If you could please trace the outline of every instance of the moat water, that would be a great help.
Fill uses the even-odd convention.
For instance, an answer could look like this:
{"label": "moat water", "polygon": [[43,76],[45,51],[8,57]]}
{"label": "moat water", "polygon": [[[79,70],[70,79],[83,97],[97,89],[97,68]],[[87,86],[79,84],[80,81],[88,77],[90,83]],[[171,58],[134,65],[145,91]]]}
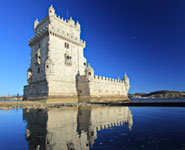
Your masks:
{"label": "moat water", "polygon": [[12,109],[4,111],[0,110],[0,150],[82,150],[95,149],[118,150],[181,150],[185,149],[185,107],[119,107],[97,106],[88,106],[73,107],[44,110]]}

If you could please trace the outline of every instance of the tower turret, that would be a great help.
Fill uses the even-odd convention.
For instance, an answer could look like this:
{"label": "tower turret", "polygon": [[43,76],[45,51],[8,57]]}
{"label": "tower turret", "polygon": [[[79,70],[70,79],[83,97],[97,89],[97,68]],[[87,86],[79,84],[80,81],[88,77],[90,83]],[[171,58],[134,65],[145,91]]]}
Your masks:
{"label": "tower turret", "polygon": [[79,22],[77,20],[76,27],[80,32],[81,28]]}
{"label": "tower turret", "polygon": [[34,22],[34,31],[39,23],[38,19],[37,18]]}
{"label": "tower turret", "polygon": [[52,5],[48,8],[48,12],[49,16],[54,16],[55,14],[55,10]]}
{"label": "tower turret", "polygon": [[94,71],[92,67],[91,67],[89,63],[85,70],[85,74],[88,79],[90,79],[93,75],[94,77]]}
{"label": "tower turret", "polygon": [[73,20],[71,16],[70,19],[68,21],[69,25],[74,26],[75,24],[74,20]]}
{"label": "tower turret", "polygon": [[130,89],[130,84],[129,79],[126,73],[125,74],[123,80],[125,84],[125,87],[128,94],[129,87]]}

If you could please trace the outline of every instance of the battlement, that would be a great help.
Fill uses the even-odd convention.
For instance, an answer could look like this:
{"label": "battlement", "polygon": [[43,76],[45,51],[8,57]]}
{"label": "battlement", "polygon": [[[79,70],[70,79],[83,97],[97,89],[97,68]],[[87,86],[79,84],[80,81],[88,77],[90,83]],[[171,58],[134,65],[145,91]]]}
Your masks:
{"label": "battlement", "polygon": [[58,17],[56,14],[52,17],[54,18],[52,18],[48,16],[47,16],[39,22],[37,18],[36,20],[35,23],[36,21],[34,28],[37,33],[39,29],[40,31],[40,27],[45,23],[46,23],[46,21],[50,20],[51,23],[52,19],[54,19],[58,21],[58,22],[71,27],[80,32],[81,32],[81,28],[79,23],[78,20],[75,24],[75,22],[72,18],[71,16],[70,19],[71,20],[64,19],[62,16],[62,19],[59,15]]}
{"label": "battlement", "polygon": [[43,33],[49,33],[54,36],[56,36],[60,38],[64,39],[78,45],[80,45],[84,47],[86,46],[86,42],[82,40],[77,37],[74,36],[69,33],[64,31],[65,30],[60,30],[60,29],[53,26],[49,24],[49,25],[44,27],[37,32],[35,34],[30,40],[29,38],[29,45],[32,45],[32,43],[40,38],[45,34]]}
{"label": "battlement", "polygon": [[110,82],[119,83],[124,83],[124,81],[119,79],[115,79],[102,76],[95,75],[94,74],[93,79],[98,80]]}
{"label": "battlement", "polygon": [[35,42],[33,41],[39,40],[40,37],[42,37],[43,33],[47,32],[54,36],[67,40],[75,44],[85,47],[86,44],[85,41],[81,40],[80,37],[81,28],[79,22],[77,21],[76,23],[72,18],[71,16],[69,20],[64,19],[63,17],[57,16],[57,14],[55,12],[53,7],[51,6],[49,9],[48,16],[47,16],[39,22],[37,18],[35,22],[34,23],[34,31],[35,35],[29,40],[29,45],[33,45],[31,44]]}
{"label": "battlement", "polygon": [[84,55],[84,49],[87,43],[81,39],[80,35],[81,31],[81,27],[78,21],[74,21],[72,17],[65,19],[56,14],[54,9],[52,5],[48,8],[48,15],[40,21],[37,18],[34,22],[34,33],[33,37],[29,41],[29,45],[31,48],[31,54],[30,61],[31,63],[27,72],[27,76],[28,86],[25,86],[24,91],[24,98],[27,99],[46,98],[51,100],[53,97],[62,101],[68,97],[72,101],[76,103],[77,98],[80,102],[84,102],[93,101],[91,102],[110,101],[114,100],[117,101],[121,101],[128,100],[128,91],[130,87],[129,79],[126,74],[122,80],[103,76],[94,75],[94,69],[88,64],[87,66],[87,61]]}
{"label": "battlement", "polygon": [[106,82],[113,83],[117,83],[124,84],[124,80],[110,78],[102,76],[98,76],[98,75],[91,76],[91,78],[89,78],[85,75],[81,76],[79,76],[79,79],[82,81],[89,81],[87,80],[93,81]]}
{"label": "battlement", "polygon": [[36,30],[43,24],[48,20],[52,21],[51,20],[53,19],[58,20],[56,21],[60,21],[59,22],[74,28],[76,30],[80,32],[81,32],[81,28],[79,23],[78,20],[75,24],[75,22],[72,18],[71,16],[69,20],[68,19],[64,19],[62,16],[61,18],[59,14],[57,17],[57,13],[56,15],[55,10],[52,5],[51,5],[48,10],[48,16],[47,16],[39,22],[37,18],[36,21],[34,23],[34,29],[36,29]]}
{"label": "battlement", "polygon": [[36,33],[35,34],[32,38],[29,39],[29,44],[30,46],[35,43],[35,42],[41,38],[45,35],[48,35],[48,26],[46,26],[41,29]]}
{"label": "battlement", "polygon": [[53,26],[49,24],[48,30],[50,34],[51,34],[58,37],[66,40],[78,45],[80,45],[84,47],[85,47],[86,43],[86,42],[77,37],[76,37],[73,35],[65,31],[55,27],[56,26]]}
{"label": "battlement", "polygon": [[75,23],[75,22],[72,18],[71,16],[69,20],[62,18],[64,17],[57,16],[55,13],[54,18],[55,19],[59,21],[59,22],[74,28],[75,29],[80,32],[81,30],[80,25],[78,21]]}

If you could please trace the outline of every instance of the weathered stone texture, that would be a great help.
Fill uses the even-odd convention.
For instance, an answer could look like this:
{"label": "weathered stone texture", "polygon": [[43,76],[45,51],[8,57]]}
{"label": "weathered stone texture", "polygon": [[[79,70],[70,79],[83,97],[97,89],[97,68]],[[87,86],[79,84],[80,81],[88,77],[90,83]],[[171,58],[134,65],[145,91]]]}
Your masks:
{"label": "weathered stone texture", "polygon": [[31,63],[27,73],[27,77],[28,85],[24,87],[24,99],[64,99],[69,99],[75,102],[79,99],[79,101],[88,101],[92,98],[97,100],[110,99],[121,99],[123,100],[128,99],[127,95],[129,87],[129,80],[126,74],[123,80],[106,78],[98,76],[94,76],[94,71],[89,64],[87,67],[86,57],[85,59],[84,55],[85,41],[81,40],[80,36],[81,30],[80,24],[77,22],[75,23],[73,19],[65,20],[56,15],[53,7],[51,6],[48,11],[48,15],[41,21],[36,20],[34,23],[34,36],[29,41],[29,45],[31,48],[31,57],[30,59]]}

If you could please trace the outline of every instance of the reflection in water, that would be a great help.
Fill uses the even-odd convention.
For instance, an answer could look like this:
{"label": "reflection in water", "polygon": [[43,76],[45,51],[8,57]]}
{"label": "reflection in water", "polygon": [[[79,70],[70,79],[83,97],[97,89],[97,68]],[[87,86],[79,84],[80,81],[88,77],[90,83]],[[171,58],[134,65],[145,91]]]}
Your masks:
{"label": "reflection in water", "polygon": [[67,150],[88,150],[90,145],[92,146],[97,138],[97,131],[114,126],[118,126],[126,123],[130,130],[133,123],[132,116],[131,112],[128,107],[123,107],[91,106],[78,106],[80,107],[62,108],[58,109],[40,110],[23,110],[23,119],[27,121],[26,132],[26,138],[29,144],[29,150],[60,150],[58,149]]}

